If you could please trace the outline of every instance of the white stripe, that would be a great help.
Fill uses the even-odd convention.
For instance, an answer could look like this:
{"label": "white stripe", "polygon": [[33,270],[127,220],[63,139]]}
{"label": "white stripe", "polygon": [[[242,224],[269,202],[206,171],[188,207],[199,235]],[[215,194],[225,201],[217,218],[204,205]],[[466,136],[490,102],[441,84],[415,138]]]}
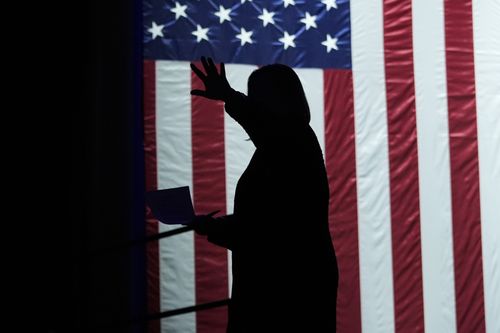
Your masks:
{"label": "white stripe", "polygon": [[[191,76],[188,62],[156,61],[156,128],[158,189],[189,185],[192,192],[191,115]],[[160,293],[161,311],[195,305],[194,245],[193,232],[188,232],[164,239],[159,242],[160,258]],[[161,323],[162,332],[196,332],[195,312],[186,314],[163,319]],[[160,233],[179,226],[168,226],[160,223]]]}
{"label": "white stripe", "polygon": [[394,333],[394,303],[392,258],[388,150],[386,102],[383,44],[383,13],[381,1],[351,1],[352,52],[352,61],[355,103],[354,104],[356,155],[358,220],[362,332]]}
{"label": "white stripe", "polygon": [[416,103],[416,112],[418,143],[418,154],[421,231],[425,332],[456,332],[456,320],[452,223],[449,148],[445,55],[444,22],[444,3],[430,0],[413,1],[413,33]]}
{"label": "white stripe", "polygon": [[323,70],[319,69],[309,69],[299,68],[295,70],[299,77],[303,86],[309,106],[311,115],[311,120],[310,124],[317,137],[322,150],[324,154],[325,143],[324,132],[324,94],[323,83],[324,79],[323,74]]}
{"label": "white stripe", "polygon": [[479,163],[481,217],[483,269],[485,306],[486,333],[500,333],[500,2],[493,0],[473,0],[473,21],[475,72]]}
{"label": "white stripe", "polygon": [[[226,113],[224,121],[225,131],[226,190],[227,210],[227,214],[233,213],[234,205],[234,196],[237,183],[241,175],[246,168],[255,150],[252,141],[247,140],[249,137],[239,124]],[[235,89],[246,94],[247,92],[247,81],[252,71],[256,69],[256,66],[244,65],[226,65],[226,72],[227,78],[231,86]],[[228,251],[228,285],[231,293],[232,279],[231,251]]]}

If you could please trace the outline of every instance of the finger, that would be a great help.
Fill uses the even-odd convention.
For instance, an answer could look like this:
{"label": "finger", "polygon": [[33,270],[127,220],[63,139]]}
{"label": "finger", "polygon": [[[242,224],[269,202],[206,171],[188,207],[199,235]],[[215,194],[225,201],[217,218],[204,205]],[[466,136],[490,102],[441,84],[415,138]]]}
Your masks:
{"label": "finger", "polygon": [[216,66],[212,58],[210,57],[208,57],[208,63],[210,67],[211,73],[216,74],[214,75],[218,75],[218,71]]}
{"label": "finger", "polygon": [[201,61],[205,70],[205,73],[206,71],[207,75],[210,75],[211,73],[210,67],[208,63],[206,58],[205,57],[201,57]]}
{"label": "finger", "polygon": [[205,82],[206,76],[195,64],[191,63],[190,66],[193,72],[204,82]]}
{"label": "finger", "polygon": [[227,79],[226,78],[225,66],[223,62],[221,62],[220,65],[220,74],[223,79]]}
{"label": "finger", "polygon": [[207,97],[207,95],[205,91],[199,90],[191,90],[191,95],[199,96],[203,97]]}
{"label": "finger", "polygon": [[208,57],[207,62],[208,60],[208,65],[209,65],[211,70],[215,71],[216,74],[217,72],[217,66],[215,66],[214,60],[210,57]]}

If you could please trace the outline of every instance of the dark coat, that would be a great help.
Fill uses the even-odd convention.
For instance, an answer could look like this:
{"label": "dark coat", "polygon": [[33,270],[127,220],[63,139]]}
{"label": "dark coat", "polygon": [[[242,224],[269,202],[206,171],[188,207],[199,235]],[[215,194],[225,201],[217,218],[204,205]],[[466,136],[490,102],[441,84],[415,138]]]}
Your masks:
{"label": "dark coat", "polygon": [[229,315],[228,332],[335,332],[335,310],[338,280],[337,264],[328,224],[329,187],[321,148],[313,131],[308,124],[284,121],[262,111],[243,94],[235,93],[226,104],[226,111],[243,126],[256,146],[256,150],[247,168],[238,181],[234,202],[234,214],[216,219],[208,234],[209,241],[232,250],[232,262],[233,282]]}

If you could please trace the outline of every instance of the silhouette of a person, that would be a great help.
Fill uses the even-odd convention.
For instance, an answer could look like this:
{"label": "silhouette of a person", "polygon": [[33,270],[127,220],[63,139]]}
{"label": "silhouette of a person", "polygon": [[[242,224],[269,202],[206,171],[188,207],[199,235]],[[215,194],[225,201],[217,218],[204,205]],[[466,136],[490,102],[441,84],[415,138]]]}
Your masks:
{"label": "silhouette of a person", "polygon": [[243,127],[256,147],[253,157],[238,182],[235,195],[233,214],[217,218],[207,215],[197,216],[194,221],[195,232],[207,236],[208,241],[231,250],[233,279],[231,301],[229,306],[227,332],[335,332],[338,273],[336,258],[328,226],[329,189],[322,152],[314,132],[309,125],[310,111],[300,79],[290,67],[279,64],[268,65],[254,71],[248,79],[248,96],[232,89],[226,79],[224,63],[220,63],[220,73],[212,60],[202,57],[204,72],[191,63],[192,71],[204,82],[205,90],[192,90],[191,94],[225,102],[225,111]]}

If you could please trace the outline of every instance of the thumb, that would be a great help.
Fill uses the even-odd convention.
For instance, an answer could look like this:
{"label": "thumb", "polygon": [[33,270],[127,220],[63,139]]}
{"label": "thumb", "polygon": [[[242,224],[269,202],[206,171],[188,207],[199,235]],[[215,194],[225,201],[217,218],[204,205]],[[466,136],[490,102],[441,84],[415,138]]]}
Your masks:
{"label": "thumb", "polygon": [[220,210],[215,210],[215,211],[208,213],[207,216],[212,217],[216,214],[220,212]]}

